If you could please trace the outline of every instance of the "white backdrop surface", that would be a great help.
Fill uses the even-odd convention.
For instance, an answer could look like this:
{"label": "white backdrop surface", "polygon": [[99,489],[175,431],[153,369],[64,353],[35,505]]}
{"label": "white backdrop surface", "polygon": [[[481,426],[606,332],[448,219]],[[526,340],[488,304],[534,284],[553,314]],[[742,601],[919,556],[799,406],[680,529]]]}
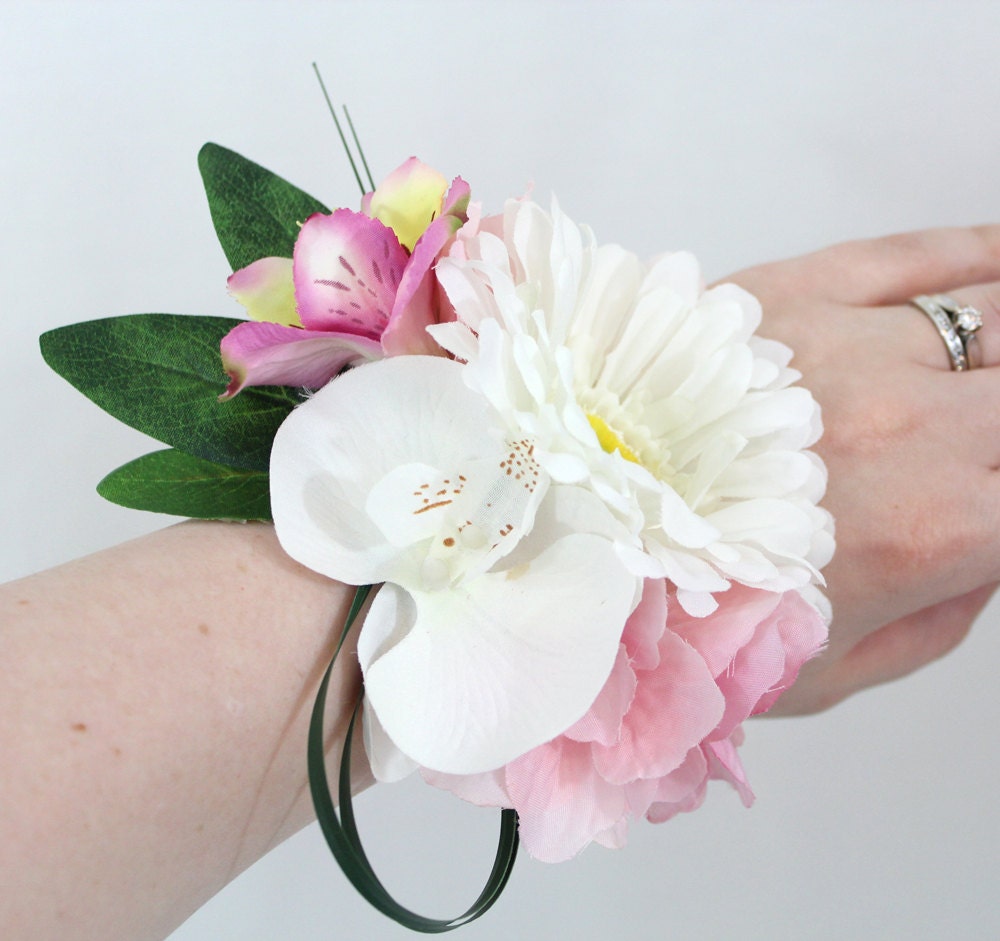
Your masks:
{"label": "white backdrop surface", "polygon": [[[449,175],[461,173],[488,208],[533,182],[539,198],[555,192],[568,214],[642,254],[687,247],[701,256],[709,277],[846,238],[941,224],[999,219],[1000,4],[989,2],[428,2],[147,2],[0,2],[0,298],[3,450],[0,579],[17,577],[164,525],[164,520],[106,505],[92,489],[106,471],[150,449],[141,435],[115,423],[43,366],[35,338],[43,329],[83,319],[149,310],[239,315],[224,289],[228,269],[213,234],[195,163],[197,148],[209,139],[244,153],[332,205],[354,205],[357,194],[308,64],[318,61],[336,98],[348,101],[377,178],[413,152]],[[485,919],[463,930],[468,941],[617,938],[993,939],[1000,936],[996,731],[1000,608],[992,607],[960,650],[907,681],[870,691],[820,717],[751,722],[744,757],[759,799],[749,812],[721,785],[697,814],[658,827],[637,824],[624,852],[595,848],[559,867],[520,860],[505,896]],[[370,910],[342,878],[315,828],[308,828],[246,873],[172,935],[172,941],[395,939],[409,934]],[[391,888],[429,914],[455,914],[477,893],[491,860],[496,818],[415,783],[372,791],[358,800],[362,831]]]}

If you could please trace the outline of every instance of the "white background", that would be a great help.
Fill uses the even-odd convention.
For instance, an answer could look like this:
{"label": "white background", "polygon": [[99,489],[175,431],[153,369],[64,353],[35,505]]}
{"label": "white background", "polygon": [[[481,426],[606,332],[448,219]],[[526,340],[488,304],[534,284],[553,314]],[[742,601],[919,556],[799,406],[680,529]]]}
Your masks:
{"label": "white background", "polygon": [[[694,249],[712,279],[754,261],[790,255],[846,238],[946,223],[973,223],[1000,218],[1000,3],[960,2],[385,3],[208,2],[190,3],[0,3],[0,339],[2,453],[0,579],[20,576],[163,525],[163,520],[104,504],[92,489],[105,472],[151,448],[45,369],[35,338],[45,328],[101,316],[149,310],[238,315],[224,288],[227,266],[214,238],[194,160],[200,144],[213,139],[266,165],[333,206],[355,204],[358,195],[308,65],[317,59],[336,98],[349,102],[377,178],[413,152],[450,175],[462,173],[489,209],[533,180],[542,200],[554,190],[568,214],[645,255],[673,247]],[[998,608],[993,607],[961,650],[907,681],[869,692],[819,718],[751,722],[744,758],[760,800],[750,812],[720,785],[699,813],[659,827],[636,824],[626,851],[592,850],[555,868],[521,858],[506,894],[486,918],[463,931],[466,939],[741,938],[990,939],[1000,936],[997,883],[1000,818],[996,809]],[[389,939],[407,937],[355,896],[311,827],[248,872],[174,934],[174,941]],[[495,819],[416,783],[371,792],[358,801],[362,830],[392,889],[428,914],[455,915],[477,892],[492,859]]]}

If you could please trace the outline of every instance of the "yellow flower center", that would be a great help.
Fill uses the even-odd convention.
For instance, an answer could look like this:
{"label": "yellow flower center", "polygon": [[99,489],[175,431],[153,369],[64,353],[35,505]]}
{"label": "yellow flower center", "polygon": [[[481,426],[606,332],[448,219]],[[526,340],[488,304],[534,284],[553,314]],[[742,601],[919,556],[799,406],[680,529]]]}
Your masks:
{"label": "yellow flower center", "polygon": [[641,463],[640,459],[624,441],[619,433],[614,429],[599,415],[592,413],[587,413],[587,420],[595,432],[602,448],[609,453],[617,451],[627,460],[637,464]]}

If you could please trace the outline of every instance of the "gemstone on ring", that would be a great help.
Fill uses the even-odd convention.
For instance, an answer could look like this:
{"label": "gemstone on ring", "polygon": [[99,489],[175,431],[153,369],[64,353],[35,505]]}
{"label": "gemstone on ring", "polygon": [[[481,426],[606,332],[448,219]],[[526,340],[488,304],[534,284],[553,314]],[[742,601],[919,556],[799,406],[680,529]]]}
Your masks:
{"label": "gemstone on ring", "polygon": [[979,310],[971,306],[963,306],[953,311],[951,315],[955,327],[961,335],[968,336],[978,331],[983,325],[983,315]]}

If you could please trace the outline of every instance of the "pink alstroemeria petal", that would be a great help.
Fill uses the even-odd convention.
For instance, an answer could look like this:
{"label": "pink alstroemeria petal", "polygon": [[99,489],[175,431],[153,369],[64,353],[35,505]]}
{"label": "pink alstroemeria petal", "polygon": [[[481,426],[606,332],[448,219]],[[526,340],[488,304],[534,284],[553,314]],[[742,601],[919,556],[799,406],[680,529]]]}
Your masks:
{"label": "pink alstroemeria petal", "polygon": [[380,222],[353,210],[339,209],[330,215],[314,214],[303,224],[295,244],[293,272],[295,295],[302,325],[308,329],[334,331],[378,340],[388,322],[400,281],[409,256],[392,231]]}
{"label": "pink alstroemeria petal", "polygon": [[460,217],[462,222],[466,221],[471,194],[470,185],[460,176],[453,179],[443,200],[441,214]]}
{"label": "pink alstroemeria petal", "polygon": [[411,157],[384,179],[371,194],[366,194],[362,204],[363,211],[373,218],[379,220],[392,229],[403,246],[409,251],[413,251],[417,241],[433,220],[441,214],[443,201],[448,184],[445,177],[415,157]]}
{"label": "pink alstroemeria petal", "polygon": [[449,320],[454,320],[454,311],[448,303],[443,291],[437,285],[432,269],[438,258],[460,227],[462,222],[455,216],[447,215],[438,218],[429,226],[417,243],[402,276],[388,324],[382,334],[382,347],[387,356],[411,354],[443,355],[444,351],[427,331],[427,327],[440,321],[440,307],[447,307],[451,313]]}
{"label": "pink alstroemeria petal", "polygon": [[221,399],[230,398],[247,385],[286,385],[317,389],[323,386],[346,366],[381,358],[381,348],[377,340],[346,334],[307,330],[270,323],[248,322],[237,325],[221,341],[223,367],[232,379]]}
{"label": "pink alstroemeria petal", "polygon": [[253,320],[271,322],[292,326],[301,326],[296,307],[293,277],[293,262],[291,258],[267,257],[258,260],[232,274],[227,281],[227,287],[230,294],[246,308],[248,314]]}

